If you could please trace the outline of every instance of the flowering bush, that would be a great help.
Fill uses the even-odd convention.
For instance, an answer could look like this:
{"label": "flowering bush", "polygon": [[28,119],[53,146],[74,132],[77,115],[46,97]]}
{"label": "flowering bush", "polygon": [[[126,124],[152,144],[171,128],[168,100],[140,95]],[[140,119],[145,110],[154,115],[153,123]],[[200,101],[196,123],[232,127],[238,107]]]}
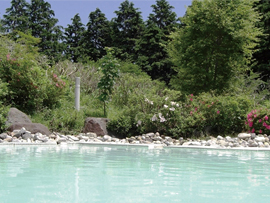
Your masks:
{"label": "flowering bush", "polygon": [[47,106],[51,107],[56,104],[63,93],[66,85],[64,81],[63,81],[55,75],[51,74],[48,70],[46,71],[42,68],[35,64],[35,62],[22,59],[17,60],[16,58],[12,58],[9,53],[5,58],[0,60],[0,78],[4,82],[8,83],[9,94],[5,96],[8,103],[13,105],[23,110],[30,112],[39,109],[43,106]]}
{"label": "flowering bush", "polygon": [[263,134],[261,133],[269,134],[270,132],[270,110],[266,108],[258,108],[260,109],[255,109],[248,113],[247,116],[247,120],[245,123],[250,132],[254,133],[258,133]]}
{"label": "flowering bush", "polygon": [[195,131],[203,132],[207,127],[211,127],[211,134],[217,134],[239,133],[245,128],[244,121],[245,123],[246,114],[252,105],[251,101],[248,97],[242,96],[214,96],[205,93],[198,96],[191,94],[185,97],[184,100],[180,92],[170,90],[150,92],[144,89],[140,91],[134,89],[130,90],[127,86],[124,91],[130,94],[125,96],[125,101],[122,113],[122,115],[128,117],[132,116],[135,119],[127,119],[133,121],[132,128],[137,127],[137,133],[154,132],[158,131],[158,132],[176,137],[183,136],[189,137],[193,136]]}

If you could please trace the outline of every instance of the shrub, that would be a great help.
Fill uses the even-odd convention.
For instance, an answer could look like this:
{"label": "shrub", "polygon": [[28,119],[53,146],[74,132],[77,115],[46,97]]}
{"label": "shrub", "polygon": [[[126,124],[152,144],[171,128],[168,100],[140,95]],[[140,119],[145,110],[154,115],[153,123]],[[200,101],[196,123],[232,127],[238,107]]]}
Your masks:
{"label": "shrub", "polygon": [[261,108],[254,109],[250,112],[247,115],[247,119],[245,123],[250,132],[255,133],[265,134],[269,134],[270,132],[270,111],[269,109],[260,107]]}
{"label": "shrub", "polygon": [[4,101],[4,97],[8,94],[8,86],[7,88],[8,84],[7,83],[3,83],[0,78],[0,133],[4,131],[6,128],[5,124],[9,107],[4,105],[2,101]]}
{"label": "shrub", "polygon": [[6,96],[7,102],[23,110],[28,112],[32,112],[45,106],[52,107],[58,103],[59,99],[65,92],[66,82],[64,81],[55,74],[48,70],[46,71],[33,63],[33,62],[22,59],[16,60],[18,59],[12,58],[9,53],[6,58],[0,61],[0,77],[4,82],[8,83],[9,94]]}

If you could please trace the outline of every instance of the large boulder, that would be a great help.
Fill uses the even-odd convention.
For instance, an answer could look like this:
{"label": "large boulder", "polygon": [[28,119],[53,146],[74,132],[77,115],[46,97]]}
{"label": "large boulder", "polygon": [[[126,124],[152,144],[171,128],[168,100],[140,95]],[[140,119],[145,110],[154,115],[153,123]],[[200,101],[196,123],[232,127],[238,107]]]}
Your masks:
{"label": "large boulder", "polygon": [[32,123],[32,122],[28,116],[27,115],[16,108],[10,108],[9,112],[8,113],[6,124],[8,126],[9,126],[16,123]]}
{"label": "large boulder", "polygon": [[15,130],[19,130],[23,128],[24,127],[25,129],[33,134],[37,133],[41,133],[41,134],[49,136],[51,133],[47,127],[42,124],[38,123],[15,123],[10,126],[9,126],[7,130],[11,132],[13,132]]}
{"label": "large boulder", "polygon": [[84,133],[92,132],[97,134],[97,136],[101,136],[108,135],[107,126],[107,122],[108,124],[109,119],[105,118],[101,118],[89,117],[85,119],[84,127],[83,132]]}

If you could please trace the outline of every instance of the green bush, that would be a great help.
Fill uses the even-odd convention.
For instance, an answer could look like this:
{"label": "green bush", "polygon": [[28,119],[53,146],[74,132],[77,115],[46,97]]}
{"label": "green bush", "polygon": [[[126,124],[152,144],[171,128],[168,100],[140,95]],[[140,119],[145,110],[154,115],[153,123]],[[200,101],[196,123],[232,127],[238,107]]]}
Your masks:
{"label": "green bush", "polygon": [[[157,131],[163,134],[178,137],[182,136],[189,137],[193,136],[195,131],[203,132],[210,125],[212,134],[229,134],[241,132],[245,129],[244,121],[245,123],[246,114],[253,105],[253,101],[248,97],[243,95],[235,96],[226,95],[214,96],[209,93],[202,94],[198,96],[191,95],[183,96],[180,92],[159,88],[154,81],[144,82],[143,83],[142,78],[136,78],[126,75],[120,79],[120,83],[116,87],[113,97],[113,101],[115,105],[122,106],[119,117],[113,119],[113,124],[109,125],[113,128],[118,129],[116,125],[121,125],[121,132],[119,129],[119,134],[124,132],[128,134],[129,129],[132,129],[132,133],[144,133],[152,131],[155,132]],[[123,129],[125,125],[127,129]],[[151,88],[147,86],[147,83]]]}
{"label": "green bush", "polygon": [[0,77],[4,82],[8,83],[9,94],[6,96],[7,102],[18,108],[23,110],[27,112],[32,112],[45,106],[51,108],[56,105],[61,97],[65,92],[66,86],[66,82],[64,81],[55,74],[49,70],[45,71],[45,70],[39,67],[32,62],[27,61],[23,59],[18,60],[13,58],[8,54],[6,58],[0,61]]}
{"label": "green bush", "polygon": [[5,106],[5,104],[1,101],[4,101],[4,97],[8,94],[8,85],[7,83],[3,83],[0,78],[0,133],[4,131],[6,128],[5,124],[7,116],[8,110],[9,110],[9,106]]}

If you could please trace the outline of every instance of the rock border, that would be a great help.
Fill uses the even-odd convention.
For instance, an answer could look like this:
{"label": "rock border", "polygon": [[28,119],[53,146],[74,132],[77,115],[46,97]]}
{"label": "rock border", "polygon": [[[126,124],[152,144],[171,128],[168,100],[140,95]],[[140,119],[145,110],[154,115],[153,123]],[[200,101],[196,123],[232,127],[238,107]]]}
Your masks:
{"label": "rock border", "polygon": [[206,140],[194,139],[183,139],[182,137],[178,139],[174,139],[168,136],[160,135],[158,132],[154,133],[153,132],[136,136],[128,137],[121,139],[109,136],[110,135],[99,136],[95,133],[81,133],[77,135],[64,135],[60,133],[54,132],[48,136],[40,133],[36,133],[34,134],[28,131],[24,127],[19,130],[13,130],[15,131],[0,134],[0,145],[55,145],[76,144],[99,145],[124,146],[132,146],[147,147],[150,149],[173,148],[188,148],[209,149],[213,149],[254,150],[259,151],[263,150],[270,151],[270,136],[252,133],[239,133],[238,136],[233,138],[229,136],[223,137],[222,136],[212,137]]}

